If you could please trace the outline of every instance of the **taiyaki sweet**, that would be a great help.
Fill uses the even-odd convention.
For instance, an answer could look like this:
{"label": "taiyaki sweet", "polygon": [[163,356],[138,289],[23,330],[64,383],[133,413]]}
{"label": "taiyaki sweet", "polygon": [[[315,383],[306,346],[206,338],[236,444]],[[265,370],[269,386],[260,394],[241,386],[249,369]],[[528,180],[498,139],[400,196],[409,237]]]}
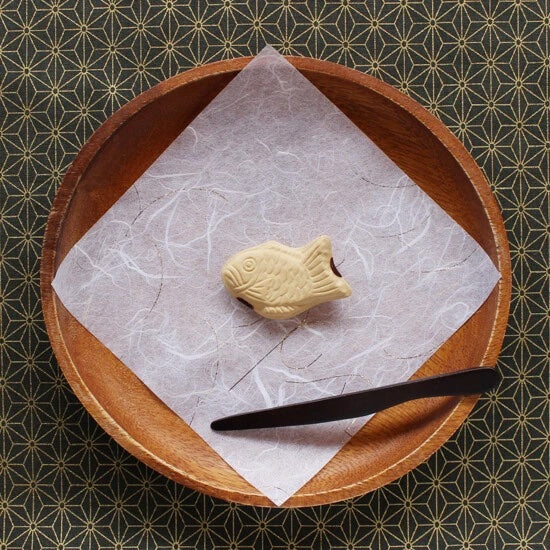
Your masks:
{"label": "taiyaki sweet", "polygon": [[300,249],[283,245],[275,241],[270,241],[244,250],[232,256],[222,268],[222,280],[230,294],[253,309],[259,314],[269,319],[285,319],[293,317],[321,303],[350,296],[352,292],[351,288],[338,272],[332,259],[332,245],[329,237],[321,236]]}

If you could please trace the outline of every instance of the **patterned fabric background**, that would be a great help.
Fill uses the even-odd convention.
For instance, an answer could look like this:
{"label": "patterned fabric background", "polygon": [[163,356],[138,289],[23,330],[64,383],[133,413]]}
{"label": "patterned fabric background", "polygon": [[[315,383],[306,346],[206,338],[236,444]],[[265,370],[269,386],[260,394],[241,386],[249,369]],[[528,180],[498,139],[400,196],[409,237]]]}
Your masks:
{"label": "patterned fabric background", "polygon": [[[295,1],[65,0],[0,0],[0,396],[0,549],[155,548],[256,548],[543,549],[549,526],[549,307],[550,3],[546,0],[483,1]],[[293,510],[270,510],[229,504],[180,487],[139,463],[109,438],[91,419],[68,387],[51,352],[42,317],[39,293],[39,256],[48,211],[63,174],[92,131],[125,102],[165,78],[209,61],[256,53],[267,42],[283,53],[317,57],[354,67],[394,85],[425,105],[456,134],[484,169],[502,209],[510,240],[514,278],[512,306],[506,339],[498,367],[504,378],[499,390],[482,399],[460,431],[435,455],[408,475],[374,493],[335,505]]]}

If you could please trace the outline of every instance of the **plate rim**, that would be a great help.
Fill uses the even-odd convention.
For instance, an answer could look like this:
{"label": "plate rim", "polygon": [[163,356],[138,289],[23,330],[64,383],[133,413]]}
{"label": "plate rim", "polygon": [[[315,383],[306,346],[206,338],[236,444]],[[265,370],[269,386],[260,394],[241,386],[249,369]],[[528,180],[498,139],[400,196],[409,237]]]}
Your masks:
{"label": "plate rim", "polygon": [[[125,104],[96,129],[80,150],[67,171],[56,193],[47,222],[43,241],[40,268],[41,297],[46,327],[54,353],[66,379],[81,403],[103,429],[131,454],[168,478],[209,495],[240,503],[261,506],[275,506],[262,494],[244,493],[203,481],[171,465],[150,451],[118,424],[97,399],[82,378],[66,346],[58,319],[55,293],[51,285],[55,272],[57,241],[74,193],[89,164],[116,131],[121,126],[146,106],[181,86],[203,78],[242,70],[254,57],[248,56],[201,65],[160,82]],[[508,241],[501,213],[497,202],[481,169],[462,143],[446,126],[419,103],[390,85],[359,71],[331,62],[312,58],[284,56],[298,70],[325,74],[350,81],[370,89],[394,103],[417,119],[453,156],[472,184],[484,208],[492,231],[501,278],[498,283],[496,312],[483,359],[485,365],[495,365],[502,346],[509,312],[511,295],[511,264]],[[301,489],[284,503],[282,507],[293,507],[326,504],[361,495],[376,489],[400,477],[420,464],[441,447],[462,424],[480,396],[468,396],[460,399],[440,425],[420,446],[385,469],[369,477],[348,485],[307,493]]]}

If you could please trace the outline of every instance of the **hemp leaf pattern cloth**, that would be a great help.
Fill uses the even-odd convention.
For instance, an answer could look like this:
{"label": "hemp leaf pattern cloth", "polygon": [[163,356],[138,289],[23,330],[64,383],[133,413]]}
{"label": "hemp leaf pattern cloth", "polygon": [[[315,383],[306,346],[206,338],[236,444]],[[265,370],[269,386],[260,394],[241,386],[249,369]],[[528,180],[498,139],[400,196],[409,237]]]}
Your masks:
{"label": "hemp leaf pattern cloth", "polygon": [[[0,3],[0,544],[10,549],[66,548],[142,549],[211,548],[395,548],[522,548],[545,549],[548,535],[549,415],[549,198],[550,10],[547,1],[407,1],[208,1],[115,0],[111,2],[6,0]],[[39,269],[42,239],[48,212],[63,175],[90,134],[123,104],[160,81],[203,63],[258,53],[267,42],[284,54],[321,58],[348,66],[386,81],[420,102],[456,134],[484,171],[502,211],[510,244],[513,274],[512,305],[504,345],[496,367],[504,379],[495,391],[482,398],[459,431],[437,452],[407,475],[369,494],[337,504],[292,510],[270,509],[231,504],[185,488],[151,470],[121,448],[96,424],[68,387],[50,348],[40,305]]]}

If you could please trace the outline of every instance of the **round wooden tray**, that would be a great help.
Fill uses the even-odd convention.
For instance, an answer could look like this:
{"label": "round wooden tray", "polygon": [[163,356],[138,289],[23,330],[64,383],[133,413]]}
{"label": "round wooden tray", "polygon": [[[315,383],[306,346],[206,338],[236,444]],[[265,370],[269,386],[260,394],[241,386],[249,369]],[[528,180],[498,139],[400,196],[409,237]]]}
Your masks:
{"label": "round wooden tray", "polygon": [[[271,502],[236,473],[205,442],[151,392],[145,385],[69,314],[50,287],[55,271],[69,250],[110,207],[208,103],[251,59],[242,58],[205,65],[164,81],[121,108],[96,131],[78,155],[59,188],[46,228],[41,268],[41,289],[46,324],[55,354],[73,390],[98,423],[128,451],[169,478],[210,495],[247,504],[272,506]],[[503,278],[477,313],[417,372],[416,377],[481,365],[494,365],[503,341],[509,307],[511,283],[509,252],[501,215],[482,172],[458,140],[444,125],[413,100],[376,79],[333,63],[301,58],[287,58],[479,242],[498,267]],[[378,414],[312,479],[284,504],[289,507],[323,504],[366,493],[398,478],[421,463],[448,439],[468,415],[478,398],[474,397],[426,399],[400,405]]]}

